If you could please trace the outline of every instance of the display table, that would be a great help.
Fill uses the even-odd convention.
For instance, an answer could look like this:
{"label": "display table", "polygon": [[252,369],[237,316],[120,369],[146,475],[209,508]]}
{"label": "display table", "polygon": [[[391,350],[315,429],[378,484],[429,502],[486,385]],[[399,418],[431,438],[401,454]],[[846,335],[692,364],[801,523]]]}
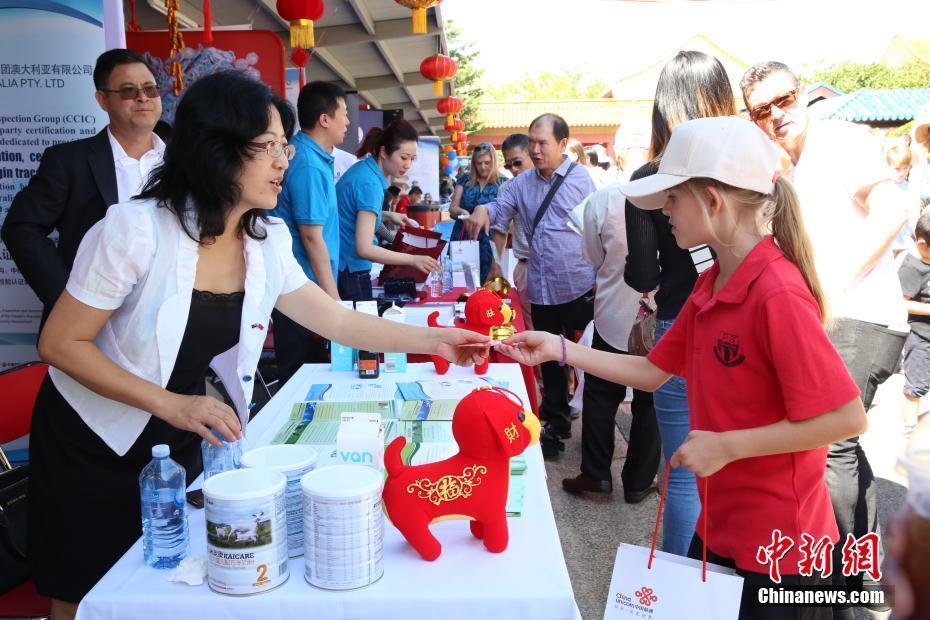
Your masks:
{"label": "display table", "polygon": [[[77,613],[78,620],[134,620],[198,618],[286,619],[315,618],[330,620],[373,618],[467,620],[490,618],[579,619],[545,482],[545,470],[539,446],[528,448],[525,495],[522,517],[509,518],[510,545],[502,555],[487,552],[480,541],[472,537],[466,521],[447,521],[433,525],[431,529],[443,546],[442,556],[434,562],[422,561],[392,525],[386,524],[384,551],[384,577],[371,586],[351,591],[324,591],[311,586],[304,579],[304,557],[290,559],[290,580],[275,590],[243,598],[214,593],[206,584],[194,587],[166,581],[167,572],[145,567],[140,539],[82,600]],[[329,371],[326,365],[306,365],[278,392],[249,425],[246,434],[246,450],[268,444],[287,417],[291,404],[301,401],[312,383],[335,383],[358,379],[354,373]],[[487,375],[504,382],[523,399],[528,399],[519,366],[515,364],[492,364]],[[191,508],[189,515],[192,555],[206,557],[205,511]],[[412,381],[438,378],[430,364],[411,364],[405,374],[382,374],[381,381]],[[445,377],[474,377],[471,368],[452,367]],[[107,535],[102,523],[100,535]]]}

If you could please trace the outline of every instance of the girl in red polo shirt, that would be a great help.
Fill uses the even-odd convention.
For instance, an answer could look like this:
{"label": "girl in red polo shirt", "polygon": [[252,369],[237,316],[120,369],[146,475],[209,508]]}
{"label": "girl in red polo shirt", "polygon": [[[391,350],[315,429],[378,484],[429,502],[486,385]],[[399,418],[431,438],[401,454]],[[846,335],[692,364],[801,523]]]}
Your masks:
{"label": "girl in red polo shirt", "polygon": [[551,334],[524,331],[499,345],[499,350],[521,362],[535,364],[555,359],[617,383],[653,392],[674,374],[688,378],[692,431],[670,460],[673,467],[684,466],[700,477],[703,511],[698,523],[699,533],[706,517],[707,541],[695,534],[689,554],[699,559],[705,542],[710,562],[735,568],[745,579],[740,618],[767,619],[833,618],[830,608],[756,607],[757,588],[771,586],[775,567],[783,585],[817,585],[829,583],[816,567],[809,576],[801,548],[808,535],[828,558],[831,544],[842,548],[824,476],[828,444],[863,433],[867,423],[858,390],[823,329],[828,314],[791,182],[780,178],[780,150],[755,125],[734,116],[691,120],[676,127],[662,157],[658,174],[625,184],[624,190],[631,202],[642,209],[665,209],[680,248],[709,244],[719,260],[699,278],[676,323],[646,358],[594,351]]}

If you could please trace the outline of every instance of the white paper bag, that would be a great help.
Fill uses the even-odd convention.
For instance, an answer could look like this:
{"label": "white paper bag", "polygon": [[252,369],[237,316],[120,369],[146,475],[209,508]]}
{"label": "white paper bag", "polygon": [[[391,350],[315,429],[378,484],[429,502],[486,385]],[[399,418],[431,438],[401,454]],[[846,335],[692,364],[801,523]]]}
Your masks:
{"label": "white paper bag", "polygon": [[616,558],[603,620],[636,619],[647,618],[658,620],[737,620],[739,613],[743,581],[733,570],[707,563],[707,581],[702,581],[702,561],[656,551],[651,570],[648,566],[650,549],[621,543]]}
{"label": "white paper bag", "polygon": [[450,244],[450,254],[452,262],[457,262],[463,264],[467,263],[476,267],[480,265],[480,257],[479,242],[476,240],[463,240],[461,241],[452,241]]}

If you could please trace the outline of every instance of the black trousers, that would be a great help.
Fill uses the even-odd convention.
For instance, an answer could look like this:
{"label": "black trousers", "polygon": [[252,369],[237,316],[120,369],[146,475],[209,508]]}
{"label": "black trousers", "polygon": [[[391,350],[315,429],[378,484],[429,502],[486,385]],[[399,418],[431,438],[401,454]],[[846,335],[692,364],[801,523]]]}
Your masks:
{"label": "black trousers", "polygon": [[[546,305],[530,304],[533,323],[536,330],[563,335],[567,338],[574,338],[574,331],[583,330],[593,318],[593,290],[576,299],[559,305]],[[568,366],[561,366],[554,361],[541,364],[541,371],[543,382],[543,397],[540,411],[542,416],[556,433],[566,433],[570,431],[571,423],[568,393]]]}
{"label": "black trousers", "polygon": [[[842,566],[842,543],[850,532],[857,538],[871,532],[879,532],[875,477],[857,436],[831,444],[828,455],[825,479],[829,488],[837,522],[841,541],[834,550],[834,566]],[[836,320],[829,336],[861,392],[865,410],[870,409],[878,386],[891,376],[900,357],[906,335],[880,325],[853,319],[841,318]],[[834,571],[834,582],[857,588],[875,584],[869,575],[844,577],[841,571]]]}
{"label": "black trousers", "polygon": [[[829,578],[825,579],[815,570],[810,577],[798,575],[781,575],[782,583],[777,585],[770,579],[768,574],[747,571],[737,568],[733,560],[718,555],[707,549],[707,562],[735,570],[738,575],[744,578],[739,620],[832,620],[834,616],[832,608],[828,607],[777,607],[771,606],[763,607],[758,605],[758,589],[764,587],[777,588],[781,585],[794,586],[829,586]],[[703,544],[701,538],[695,533],[688,551],[688,558],[702,560]]]}
{"label": "black trousers", "polygon": [[[615,422],[617,409],[626,396],[628,387],[585,372],[582,425],[582,456],[581,469],[583,473],[597,480],[613,481],[610,470],[614,452]],[[620,474],[625,491],[636,492],[648,488],[652,483],[657,473],[660,461],[661,441],[651,393],[634,389],[631,408],[633,417],[626,460]],[[603,340],[595,327],[592,349],[614,353],[623,353]]]}
{"label": "black trousers", "polygon": [[278,376],[283,386],[304,363],[326,363],[330,361],[328,346],[328,341],[323,339],[277,310],[272,310],[272,316],[274,327],[275,358],[278,371]]}

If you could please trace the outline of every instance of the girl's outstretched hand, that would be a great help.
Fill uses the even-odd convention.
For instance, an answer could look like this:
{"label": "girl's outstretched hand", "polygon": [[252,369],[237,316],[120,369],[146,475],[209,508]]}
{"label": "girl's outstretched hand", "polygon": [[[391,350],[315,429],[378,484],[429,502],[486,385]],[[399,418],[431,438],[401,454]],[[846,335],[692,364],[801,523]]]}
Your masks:
{"label": "girl's outstretched hand", "polygon": [[561,340],[559,336],[551,333],[535,331],[520,332],[497,344],[496,350],[524,365],[534,366],[544,362],[561,360],[562,356]]}
{"label": "girl's outstretched hand", "polygon": [[729,451],[728,444],[723,440],[722,433],[708,431],[692,430],[670,459],[671,468],[683,467],[700,477],[707,477],[717,472],[733,460],[732,456]]}

